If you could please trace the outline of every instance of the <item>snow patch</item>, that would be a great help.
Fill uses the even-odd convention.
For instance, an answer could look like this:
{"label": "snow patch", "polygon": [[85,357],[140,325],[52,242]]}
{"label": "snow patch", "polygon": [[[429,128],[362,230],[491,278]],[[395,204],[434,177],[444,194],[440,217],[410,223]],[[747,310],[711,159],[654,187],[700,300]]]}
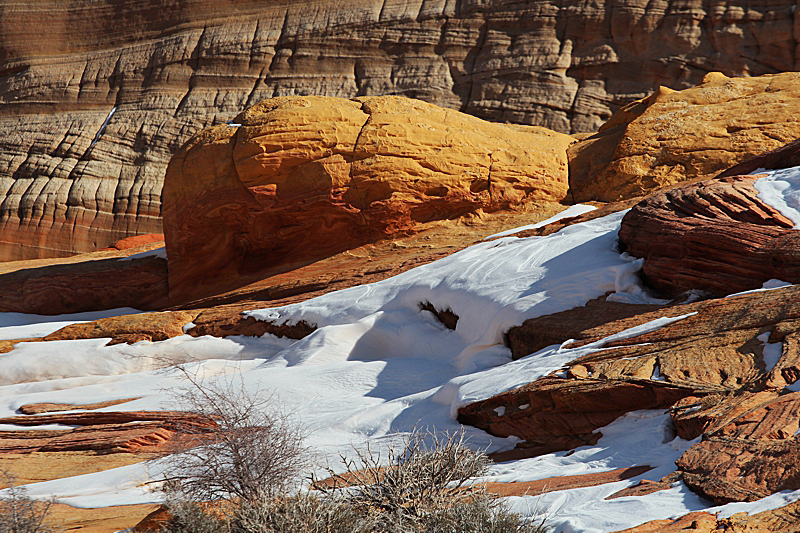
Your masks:
{"label": "snow patch", "polygon": [[658,363],[657,362],[654,366],[652,374],[650,378],[651,380],[658,381],[666,381],[666,377],[662,375],[660,371],[660,364]]}
{"label": "snow patch", "polygon": [[766,368],[765,371],[768,372],[772,370],[778,362],[782,356],[783,344],[782,342],[774,343],[768,343],[770,332],[766,332],[757,336],[757,339],[763,344],[763,359]]}
{"label": "snow patch", "polygon": [[110,111],[92,141],[89,148],[91,150],[98,141],[104,132],[112,117],[117,110],[115,105]]}
{"label": "snow patch", "polygon": [[800,166],[782,169],[770,170],[759,169],[752,174],[766,174],[766,176],[755,181],[754,186],[758,193],[758,197],[794,223],[794,229],[800,229]]}
{"label": "snow patch", "polygon": [[151,250],[142,252],[118,259],[120,261],[128,261],[136,259],[140,259],[148,257],[156,257],[161,258],[166,260],[167,256],[166,247],[161,247]]}
{"label": "snow patch", "polygon": [[757,289],[753,289],[731,294],[724,297],[726,298],[730,298],[743,295],[774,290],[794,285],[793,284],[785,281],[774,279],[770,280],[766,281],[762,284],[762,288]]}
{"label": "snow patch", "polygon": [[528,230],[535,229],[542,227],[565,218],[575,217],[597,209],[596,207],[583,204],[576,204],[547,219],[534,224],[526,225],[490,235],[483,239],[486,240],[513,235],[513,234]]}

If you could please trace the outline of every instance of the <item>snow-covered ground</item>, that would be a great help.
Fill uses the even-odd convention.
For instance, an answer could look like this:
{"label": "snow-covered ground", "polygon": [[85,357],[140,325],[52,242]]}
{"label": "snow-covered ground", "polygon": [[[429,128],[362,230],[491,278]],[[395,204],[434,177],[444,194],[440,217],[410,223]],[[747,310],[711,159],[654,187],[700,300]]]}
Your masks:
{"label": "snow-covered ground", "polygon": [[[615,238],[623,212],[569,227],[546,237],[520,238],[509,236],[480,244],[375,284],[355,287],[293,305],[249,312],[255,318],[289,323],[303,320],[318,325],[317,331],[297,342],[267,335],[263,337],[193,338],[187,335],[160,342],[107,346],[100,339],[21,344],[0,359],[0,416],[11,416],[21,404],[37,402],[83,403],[133,397],[142,398],[106,410],[173,409],[171,391],[187,385],[181,372],[163,366],[171,362],[189,362],[186,368],[207,379],[239,383],[253,393],[270,395],[308,431],[307,444],[318,453],[319,464],[337,468],[337,454],[368,445],[378,451],[397,444],[402,434],[420,426],[443,431],[457,431],[456,410],[461,405],[508,390],[557,370],[581,355],[600,350],[612,337],[572,350],[556,344],[512,363],[510,351],[502,344],[503,332],[529,318],[572,308],[611,291],[611,300],[634,302],[651,301],[635,275],[643,262],[618,253]],[[674,436],[666,411],[634,411],[602,429],[603,436],[596,445],[530,459],[492,465],[487,481],[529,481],[560,475],[591,473],[644,464],[656,467],[644,476],[654,480],[674,470],[674,460],[691,444]],[[712,507],[681,484],[652,495],[603,500],[607,496],[639,481],[634,479],[599,486],[508,499],[515,509],[528,514],[545,512],[559,531],[605,532]],[[30,494],[86,507],[158,501],[159,495],[147,481],[158,477],[162,465],[156,462],[128,466],[98,473],[29,485]],[[777,507],[800,497],[799,492],[774,496],[751,504],[733,504],[713,510],[726,514]],[[474,428],[466,428],[471,445],[491,452],[513,448],[516,438],[499,439]],[[455,330],[446,329],[431,313],[419,309],[424,302],[460,316]],[[636,335],[689,316],[677,314],[618,334],[613,338]],[[25,320],[0,315],[0,338]]]}
{"label": "snow-covered ground", "polygon": [[800,167],[792,167],[784,169],[770,170],[758,169],[751,174],[766,174],[766,177],[757,179],[754,186],[758,192],[758,197],[768,204],[776,209],[795,224],[794,229],[800,229]]}

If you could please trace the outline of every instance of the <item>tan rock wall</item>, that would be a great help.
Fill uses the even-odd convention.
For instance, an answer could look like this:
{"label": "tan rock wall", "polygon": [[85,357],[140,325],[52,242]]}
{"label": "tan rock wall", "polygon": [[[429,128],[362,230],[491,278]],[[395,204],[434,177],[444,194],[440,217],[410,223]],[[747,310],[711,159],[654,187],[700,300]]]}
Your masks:
{"label": "tan rock wall", "polygon": [[[0,205],[0,260],[66,255],[102,247],[134,233],[160,233],[160,194],[166,163],[179,146],[201,128],[232,118],[239,110],[271,96],[308,94],[348,97],[387,94],[411,96],[486,119],[544,126],[562,132],[594,131],[623,104],[645,96],[659,84],[681,89],[697,83],[707,71],[719,70],[729,75],[750,75],[800,69],[797,51],[800,21],[792,0],[680,0],[609,2],[430,0],[335,2],[331,0],[258,2],[254,0],[135,0],[4,2],[0,1]],[[117,109],[93,147],[92,142],[113,107]]]}

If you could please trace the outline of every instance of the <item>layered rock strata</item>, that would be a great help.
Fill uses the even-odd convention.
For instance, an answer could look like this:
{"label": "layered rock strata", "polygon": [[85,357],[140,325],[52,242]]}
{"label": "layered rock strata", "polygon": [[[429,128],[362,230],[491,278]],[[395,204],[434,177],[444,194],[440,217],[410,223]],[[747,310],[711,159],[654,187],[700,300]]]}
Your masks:
{"label": "layered rock strata", "polygon": [[700,81],[707,71],[721,71],[732,77],[799,70],[797,17],[793,0],[745,0],[600,3],[417,0],[394,2],[371,0],[355,3],[312,0],[275,2],[199,0],[112,0],[64,5],[50,0],[37,2],[0,2],[0,151],[0,260],[61,256],[96,249],[133,234],[160,232],[160,193],[165,167],[172,153],[194,133],[210,125],[227,121],[243,108],[269,97],[295,94],[346,97],[393,94],[409,96],[492,120],[544,126],[563,132],[595,131],[618,107],[645,96],[660,84],[682,90]]}
{"label": "layered rock strata", "polygon": [[217,126],[195,136],[171,159],[164,187],[163,212],[169,272],[170,299],[175,303],[217,292],[306,264],[367,243],[411,234],[426,222],[459,217],[480,210],[491,211],[560,201],[567,192],[566,148],[573,138],[543,128],[496,124],[412,99],[393,97],[363,97],[352,100],[317,97],[283,97],[264,101],[235,117],[236,126]]}
{"label": "layered rock strata", "polygon": [[[796,435],[800,426],[800,393],[792,392],[800,378],[800,343],[797,338],[800,325],[799,286],[679,305],[622,318],[614,318],[614,304],[605,324],[595,318],[600,314],[578,309],[526,321],[509,340],[519,354],[540,344],[542,328],[578,334],[567,348],[582,345],[663,316],[687,316],[655,331],[605,344],[603,350],[573,360],[562,375],[548,375],[520,388],[459,408],[459,420],[501,436],[515,435],[525,440],[507,458],[534,455],[594,442],[600,437],[598,429],[626,412],[647,408],[670,408],[677,435],[688,440],[703,436],[676,462],[677,477],[697,492],[718,502],[755,500],[779,491],[800,489],[800,475]],[[648,488],[654,490],[670,487],[668,482]],[[608,303],[596,302],[590,307],[601,308]]]}
{"label": "layered rock strata", "polygon": [[676,92],[663,86],[647,98],[624,107],[599,129],[598,133],[570,147],[570,190],[574,201],[613,201],[643,195],[653,190],[691,180],[709,179],[730,167],[764,152],[776,149],[800,137],[800,73],[787,73],[750,78],[729,78],[717,72],[708,74],[697,87]]}
{"label": "layered rock strata", "polygon": [[770,278],[800,283],[800,232],[793,230],[794,224],[779,212],[759,198],[754,183],[759,175],[729,177],[688,185],[652,195],[632,208],[623,219],[619,233],[620,249],[636,257],[646,258],[642,271],[647,283],[662,293],[674,296],[691,289],[702,290],[717,296],[758,288]]}
{"label": "layered rock strata", "polygon": [[[193,429],[200,432],[214,423],[204,417],[192,413],[132,411],[128,412],[91,412],[44,414],[13,417],[0,419],[0,424],[25,427],[29,429],[0,431],[0,453],[62,452],[67,451],[99,451],[108,453],[154,451],[174,439],[177,431],[184,432]],[[60,424],[78,427],[62,430],[50,430],[32,429],[37,426]]]}

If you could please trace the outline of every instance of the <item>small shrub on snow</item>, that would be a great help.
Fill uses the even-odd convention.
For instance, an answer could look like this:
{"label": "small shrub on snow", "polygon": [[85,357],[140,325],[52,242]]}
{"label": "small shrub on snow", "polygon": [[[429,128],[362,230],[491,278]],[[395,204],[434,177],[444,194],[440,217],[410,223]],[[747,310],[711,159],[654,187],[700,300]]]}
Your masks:
{"label": "small shrub on snow", "polygon": [[[484,453],[472,451],[464,445],[464,433],[439,437],[435,433],[413,431],[400,451],[391,451],[385,461],[369,451],[357,453],[355,459],[342,458],[346,472],[333,475],[324,483],[312,481],[317,493],[296,493],[301,470],[306,466],[306,451],[302,445],[302,432],[283,415],[277,414],[269,399],[258,399],[241,387],[216,387],[203,384],[184,371],[192,386],[179,396],[185,410],[205,415],[216,421],[216,425],[200,434],[195,427],[180,436],[181,450],[170,457],[165,482],[167,502],[172,518],[163,528],[170,533],[543,533],[543,528],[510,511],[499,501],[486,494],[483,486],[470,484],[471,480],[487,472],[489,460]],[[208,507],[198,502],[227,501],[224,506]]]}
{"label": "small shrub on snow", "polygon": [[15,486],[16,479],[6,472],[0,472],[0,478],[8,487],[6,494],[0,497],[0,533],[52,533],[56,531],[47,523],[47,517],[52,501],[41,501],[30,498],[24,487]]}
{"label": "small shrub on snow", "polygon": [[168,466],[165,473],[166,490],[171,499],[199,502],[230,498],[245,501],[261,501],[292,492],[296,487],[302,471],[308,463],[306,450],[302,443],[303,431],[289,419],[269,397],[260,398],[256,393],[251,393],[243,386],[235,387],[229,382],[219,385],[210,385],[201,382],[184,370],[190,386],[181,392],[178,400],[182,409],[203,415],[215,422],[214,426],[200,432],[196,427],[188,428],[177,436],[175,448],[167,459]]}

